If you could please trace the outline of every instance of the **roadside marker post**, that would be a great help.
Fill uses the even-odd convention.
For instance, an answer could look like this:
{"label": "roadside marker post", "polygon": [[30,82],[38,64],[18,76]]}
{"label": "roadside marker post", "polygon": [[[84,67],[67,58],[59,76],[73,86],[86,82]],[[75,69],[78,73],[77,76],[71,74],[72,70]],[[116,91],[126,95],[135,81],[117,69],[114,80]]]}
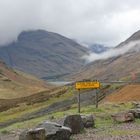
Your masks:
{"label": "roadside marker post", "polygon": [[95,96],[96,104],[96,108],[98,108],[98,93],[97,89],[100,88],[100,82],[96,80],[94,81],[78,81],[75,83],[75,87],[78,91],[78,99],[77,97],[78,103],[78,113],[80,113],[80,107],[81,109],[80,104],[81,104],[80,101],[81,103],[80,98],[80,89],[95,89],[96,91],[95,95],[96,97]]}
{"label": "roadside marker post", "polygon": [[80,89],[78,89],[78,113],[80,113]]}
{"label": "roadside marker post", "polygon": [[96,88],[96,96],[95,94],[96,98],[95,101],[96,99],[96,108],[98,108],[98,90]]}

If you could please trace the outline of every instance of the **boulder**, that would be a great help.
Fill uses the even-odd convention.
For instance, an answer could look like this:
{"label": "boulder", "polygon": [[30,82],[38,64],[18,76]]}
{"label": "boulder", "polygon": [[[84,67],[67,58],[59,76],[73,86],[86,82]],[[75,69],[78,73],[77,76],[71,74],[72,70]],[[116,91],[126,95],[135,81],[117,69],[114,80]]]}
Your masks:
{"label": "boulder", "polygon": [[121,112],[119,113],[113,114],[112,117],[114,121],[122,123],[125,122],[129,122],[134,121],[134,117],[133,113],[125,112]]}
{"label": "boulder", "polygon": [[135,118],[140,118],[140,108],[135,108],[137,109],[130,109],[128,112],[133,114]]}
{"label": "boulder", "polygon": [[133,100],[132,104],[134,108],[140,108],[140,104],[138,102],[134,101]]}
{"label": "boulder", "polygon": [[67,127],[63,126],[53,122],[45,121],[47,122],[44,122],[38,125],[37,127],[40,127],[45,129],[45,139],[48,140],[69,140],[71,135],[71,129]]}
{"label": "boulder", "polygon": [[93,127],[95,123],[94,122],[94,118],[92,114],[87,114],[89,115],[81,115],[82,120],[84,127],[89,128],[89,127]]}
{"label": "boulder", "polygon": [[138,108],[140,109],[140,104],[139,104],[135,107]]}
{"label": "boulder", "polygon": [[19,136],[19,140],[45,140],[45,129],[41,128],[34,128],[36,129],[31,129],[23,131]]}
{"label": "boulder", "polygon": [[59,123],[64,126],[71,128],[72,132],[72,134],[76,134],[81,132],[80,131],[84,129],[84,127],[81,116],[78,114],[74,115],[70,115],[66,116],[65,117],[60,119],[58,122]]}

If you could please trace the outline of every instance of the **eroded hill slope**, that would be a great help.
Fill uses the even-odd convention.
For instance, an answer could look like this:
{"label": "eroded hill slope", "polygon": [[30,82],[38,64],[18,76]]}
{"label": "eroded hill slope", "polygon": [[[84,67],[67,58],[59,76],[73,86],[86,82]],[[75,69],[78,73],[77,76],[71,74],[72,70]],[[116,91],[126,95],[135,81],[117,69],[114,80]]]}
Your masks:
{"label": "eroded hill slope", "polygon": [[11,68],[7,67],[5,63],[1,61],[0,62],[0,99],[8,99],[22,97],[32,95],[32,94],[46,90],[48,90],[53,87],[52,86],[48,84],[43,81],[38,79],[33,76],[29,75],[19,71],[17,71]]}

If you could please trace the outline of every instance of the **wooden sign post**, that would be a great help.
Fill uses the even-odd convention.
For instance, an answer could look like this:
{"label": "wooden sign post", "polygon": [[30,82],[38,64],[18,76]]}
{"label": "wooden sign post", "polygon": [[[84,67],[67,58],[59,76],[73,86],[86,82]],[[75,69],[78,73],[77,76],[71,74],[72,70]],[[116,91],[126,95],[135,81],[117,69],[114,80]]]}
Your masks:
{"label": "wooden sign post", "polygon": [[80,89],[78,89],[78,113],[80,113]]}
{"label": "wooden sign post", "polygon": [[96,88],[96,96],[95,94],[96,98],[95,101],[96,99],[96,108],[98,108],[98,92]]}
{"label": "wooden sign post", "polygon": [[96,108],[98,108],[98,97],[97,88],[100,88],[100,82],[98,81],[79,81],[75,83],[75,88],[78,89],[78,113],[80,113],[80,89],[96,89]]}

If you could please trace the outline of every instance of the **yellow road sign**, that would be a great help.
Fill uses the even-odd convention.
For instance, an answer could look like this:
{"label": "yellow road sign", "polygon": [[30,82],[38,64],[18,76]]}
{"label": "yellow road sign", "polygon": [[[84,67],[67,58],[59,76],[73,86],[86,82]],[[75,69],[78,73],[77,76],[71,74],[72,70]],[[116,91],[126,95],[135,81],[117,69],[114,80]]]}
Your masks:
{"label": "yellow road sign", "polygon": [[100,86],[100,82],[98,81],[79,81],[81,82],[76,82],[75,84],[75,88],[78,89],[82,89],[95,88],[99,88]]}

